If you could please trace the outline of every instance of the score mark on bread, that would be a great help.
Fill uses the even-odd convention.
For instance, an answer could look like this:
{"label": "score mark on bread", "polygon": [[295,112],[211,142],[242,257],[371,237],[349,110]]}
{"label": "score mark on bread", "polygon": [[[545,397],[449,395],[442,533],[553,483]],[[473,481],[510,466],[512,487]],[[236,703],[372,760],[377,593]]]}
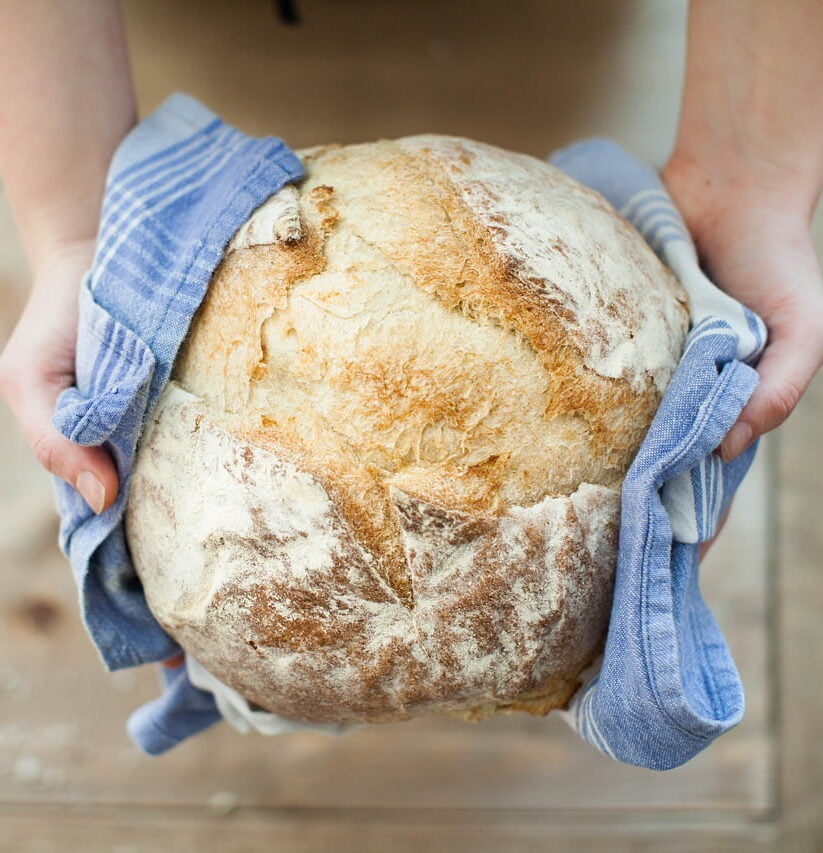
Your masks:
{"label": "score mark on bread", "polygon": [[501,709],[544,713],[567,702],[602,643],[608,614],[617,535],[619,486],[679,357],[687,322],[682,290],[641,239],[600,197],[538,160],[468,140],[428,135],[352,146],[320,146],[301,153],[308,177],[267,201],[236,234],[199,310],[138,454],[127,513],[129,543],[152,610],[163,625],[212,673],[264,709],[310,721],[380,721],[451,712],[472,720]]}

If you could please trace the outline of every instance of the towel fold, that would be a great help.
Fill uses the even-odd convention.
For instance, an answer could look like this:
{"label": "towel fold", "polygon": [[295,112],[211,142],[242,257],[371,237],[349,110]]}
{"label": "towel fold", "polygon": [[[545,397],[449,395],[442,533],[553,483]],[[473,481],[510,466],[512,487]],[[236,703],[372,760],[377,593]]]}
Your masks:
{"label": "towel fold", "polygon": [[698,583],[698,543],[710,539],[756,453],[756,444],[727,465],[714,452],[758,384],[754,364],[765,344],[767,330],[756,315],[716,288],[700,270],[694,246],[682,220],[655,172],[606,139],[585,140],[556,153],[549,162],[600,193],[635,226],[688,292],[692,324],[681,359],[645,439],[624,480],[621,492],[621,521],[613,603],[602,666],[574,696],[565,717],[585,740],[615,759],[653,769],[669,769],[683,764],[740,721],[745,704],[740,679],[721,631],[700,594]]}
{"label": "towel fold", "polygon": [[[75,385],[59,396],[52,422],[65,437],[84,445],[105,445],[115,461],[121,486],[115,503],[98,517],[72,487],[56,477],[54,483],[60,520],[59,545],[71,563],[78,589],[83,622],[109,670],[164,660],[181,651],[150,613],[125,542],[122,519],[129,491],[129,479],[138,436],[169,377],[174,358],[229,239],[257,206],[288,182],[305,175],[301,162],[279,138],[254,139],[233,129],[192,98],[176,93],[131,131],[118,148],[109,168],[93,265],[80,286]],[[167,685],[167,695],[131,719],[130,732],[141,747],[155,754],[220,718],[212,696],[193,688],[182,668]]]}

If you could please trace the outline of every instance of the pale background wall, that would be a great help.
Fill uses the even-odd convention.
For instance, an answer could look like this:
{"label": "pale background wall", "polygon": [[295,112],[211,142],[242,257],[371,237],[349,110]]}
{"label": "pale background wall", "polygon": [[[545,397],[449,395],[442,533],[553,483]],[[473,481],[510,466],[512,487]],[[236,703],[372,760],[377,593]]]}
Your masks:
{"label": "pale background wall", "polygon": [[[337,741],[309,733],[274,739],[240,737],[221,725],[160,759],[147,759],[132,746],[123,729],[128,711],[157,693],[153,669],[105,674],[80,624],[69,569],[55,547],[56,525],[48,477],[34,464],[4,405],[0,409],[0,849],[133,850],[382,849],[495,850],[570,849],[605,850],[823,850],[820,819],[823,772],[823,648],[819,455],[823,381],[817,381],[787,426],[765,447],[739,499],[726,533],[704,568],[705,592],[728,637],[747,691],[747,715],[741,726],[683,769],[662,775],[614,764],[583,745],[557,720],[516,717],[469,726],[451,721],[375,727]],[[140,108],[143,115],[173,90],[187,90],[247,133],[280,135],[294,147],[434,131],[464,135],[541,156],[580,135],[607,135],[659,166],[673,139],[682,68],[685,4],[676,0],[525,0],[506,4],[489,0],[298,0],[303,23],[285,28],[264,1],[127,0],[125,8]],[[6,340],[26,296],[25,262],[0,187],[0,345]],[[823,223],[817,220],[816,243],[823,252]]]}

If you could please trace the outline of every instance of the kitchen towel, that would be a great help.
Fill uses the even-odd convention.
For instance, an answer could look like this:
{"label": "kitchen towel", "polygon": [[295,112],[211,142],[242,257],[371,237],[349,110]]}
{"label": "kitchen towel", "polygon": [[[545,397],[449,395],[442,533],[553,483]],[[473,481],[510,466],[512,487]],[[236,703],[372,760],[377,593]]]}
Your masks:
{"label": "kitchen towel", "polygon": [[585,740],[615,759],[657,770],[670,769],[686,762],[741,720],[744,707],[743,687],[726,642],[699,590],[698,544],[711,538],[756,452],[755,444],[727,465],[713,452],[735,421],[759,381],[753,367],[766,342],[766,329],[760,318],[714,286],[702,272],[688,231],[656,173],[607,139],[582,140],[552,156],[549,162],[602,194],[635,227],[679,279],[689,296],[691,324],[683,355],[648,432],[624,480],[621,492],[621,520],[614,595],[605,650],[600,666],[573,698],[565,717]]}
{"label": "kitchen towel", "polygon": [[[136,441],[169,377],[174,358],[228,241],[253,210],[285,184],[305,175],[300,161],[279,138],[255,139],[235,130],[194,99],[175,93],[128,134],[116,151],[108,173],[94,260],[80,287],[75,385],[59,395],[52,423],[66,438],[83,445],[105,445],[115,461],[121,486],[115,504],[96,516],[76,491],[57,477],[54,482],[60,520],[59,545],[70,561],[78,587],[83,621],[106,666],[112,670],[166,659],[181,651],[150,613],[126,546],[122,523]],[[166,693],[133,717],[130,730],[137,743],[148,752],[157,753],[221,718],[212,694],[194,689],[183,671],[165,671]]]}

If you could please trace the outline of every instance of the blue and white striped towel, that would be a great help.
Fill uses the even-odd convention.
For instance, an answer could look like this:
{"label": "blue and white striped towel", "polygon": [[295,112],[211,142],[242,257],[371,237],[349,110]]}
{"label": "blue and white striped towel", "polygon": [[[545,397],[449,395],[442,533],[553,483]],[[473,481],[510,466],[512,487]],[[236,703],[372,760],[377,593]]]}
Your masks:
{"label": "blue and white striped towel", "polygon": [[[302,164],[279,138],[254,139],[238,132],[190,97],[176,93],[129,133],[116,152],[109,170],[93,266],[80,287],[75,385],[59,396],[52,422],[65,437],[82,445],[106,445],[115,460],[121,485],[115,504],[99,516],[94,515],[75,489],[55,478],[56,498],[61,519],[59,543],[74,569],[85,625],[109,670],[168,659],[180,649],[150,614],[126,546],[122,521],[137,438],[170,374],[174,358],[228,241],[256,207],[286,183],[304,176]],[[163,672],[168,687],[161,699],[140,710],[131,728],[132,735],[147,752],[158,753],[221,718],[211,695],[193,688],[181,667]]]}
{"label": "blue and white striped towel", "polygon": [[[615,601],[602,670],[578,693],[568,714],[582,736],[613,757],[651,767],[671,767],[683,762],[740,718],[742,699],[734,666],[696,587],[696,542],[706,538],[748,466],[754,449],[727,467],[711,455],[754,387],[756,374],[740,362],[754,357],[765,339],[761,323],[702,279],[687,234],[653,172],[610,143],[594,140],[559,153],[556,164],[602,192],[645,232],[688,289],[699,323],[650,432],[626,480]],[[116,462],[122,486],[114,507],[96,517],[72,488],[55,480],[61,522],[60,543],[75,571],[85,625],[110,670],[165,659],[179,650],[150,614],[127,551],[121,523],[136,440],[168,378],[174,357],[228,240],[256,206],[287,182],[303,176],[301,164],[279,139],[252,139],[232,129],[192,99],[176,94],[133,130],[119,148],[110,168],[95,261],[81,288],[76,381],[59,399],[53,422],[66,437],[81,444],[106,444]],[[295,727],[271,714],[268,722],[230,708],[230,697],[184,666],[163,670],[165,693],[133,714],[128,727],[137,744],[151,754],[160,753],[221,718],[217,705],[236,726],[278,733]]]}
{"label": "blue and white striped towel", "polygon": [[607,140],[582,141],[553,155],[551,163],[599,192],[635,227],[677,276],[689,295],[692,325],[681,360],[646,437],[624,481],[621,494],[621,522],[614,596],[605,651],[599,672],[573,697],[566,717],[581,736],[611,758],[661,771],[682,765],[741,720],[744,702],[739,676],[720,630],[698,589],[698,543],[710,538],[755,455],[754,445],[731,463],[723,463],[714,452],[758,384],[757,374],[751,366],[765,346],[766,330],[759,317],[716,288],[699,269],[695,249],[681,218],[654,171]]}

